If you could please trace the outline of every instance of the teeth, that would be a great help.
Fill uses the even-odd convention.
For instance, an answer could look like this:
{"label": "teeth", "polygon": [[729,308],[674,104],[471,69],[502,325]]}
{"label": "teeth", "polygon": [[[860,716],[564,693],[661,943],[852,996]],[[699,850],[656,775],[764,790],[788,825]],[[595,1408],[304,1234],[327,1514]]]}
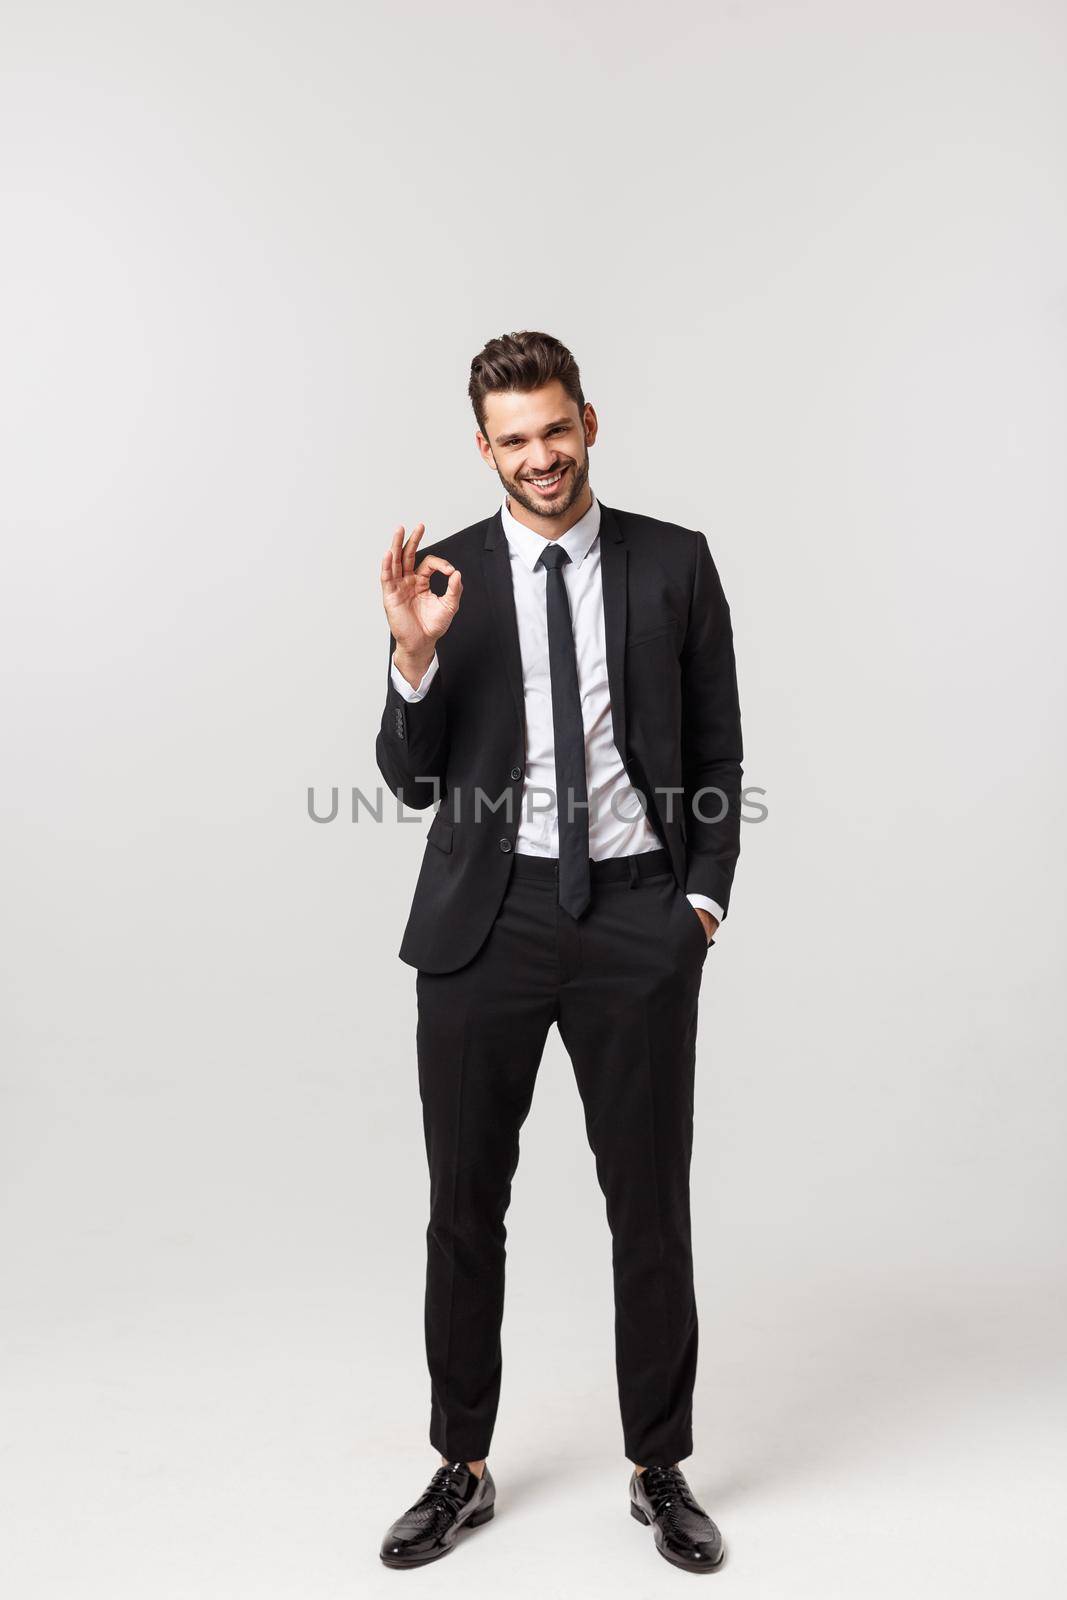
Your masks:
{"label": "teeth", "polygon": [[530,480],[540,487],[547,487],[559,480],[562,475],[562,470],[548,478],[538,479],[537,478]]}

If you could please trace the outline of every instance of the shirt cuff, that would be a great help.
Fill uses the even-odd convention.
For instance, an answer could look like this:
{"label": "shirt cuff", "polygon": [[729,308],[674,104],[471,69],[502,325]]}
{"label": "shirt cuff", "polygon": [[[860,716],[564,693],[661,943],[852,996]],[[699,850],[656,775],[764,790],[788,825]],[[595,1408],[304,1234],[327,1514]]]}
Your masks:
{"label": "shirt cuff", "polygon": [[424,698],[438,669],[438,660],[436,651],[416,689],[412,687],[395,666],[395,662],[391,661],[390,672],[391,680],[398,693],[409,703],[414,703]]}
{"label": "shirt cuff", "polygon": [[708,896],[698,893],[687,894],[687,898],[694,907],[706,910],[717,919],[719,925],[723,922],[725,913],[720,905]]}

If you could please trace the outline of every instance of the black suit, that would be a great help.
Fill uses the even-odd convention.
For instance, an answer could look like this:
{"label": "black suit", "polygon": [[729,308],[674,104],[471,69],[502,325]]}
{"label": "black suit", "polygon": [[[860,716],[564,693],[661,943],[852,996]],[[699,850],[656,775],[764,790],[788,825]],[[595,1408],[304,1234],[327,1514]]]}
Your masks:
{"label": "black suit", "polygon": [[[498,513],[429,547],[462,570],[463,594],[457,617],[437,645],[440,669],[423,702],[406,703],[387,676],[387,700],[376,745],[378,766],[389,788],[409,807],[423,808],[444,797],[428,832],[424,858],[399,956],[426,973],[453,971],[474,956],[494,920],[509,880],[510,854],[518,828],[525,752],[522,670],[506,540]],[[729,610],[703,534],[645,516],[613,510],[601,502],[600,540],[607,656],[616,746],[634,785],[648,800],[649,818],[667,849],[679,886],[715,899],[726,911],[739,847],[742,742]],[[480,819],[475,816],[475,792],[479,787],[499,809],[482,804]],[[692,797],[708,785],[723,793],[704,796],[695,814]],[[430,586],[443,590],[437,574]]]}
{"label": "black suit", "polygon": [[[514,850],[526,753],[522,666],[507,543],[499,512],[429,547],[462,570],[460,611],[437,647],[440,668],[423,701],[407,703],[390,681],[375,755],[388,787],[411,807],[443,801],[431,825],[400,956],[418,969],[418,1071],[431,1184],[426,1300],[426,1345],[431,1377],[430,1441],[447,1459],[479,1459],[488,1453],[500,1387],[506,1209],[546,1033],[555,1021],[575,1070],[613,1239],[617,1368],[625,1452],[639,1465],[672,1464],[691,1453],[697,1329],[689,1214],[697,1002],[708,942],[684,891],[705,893],[726,908],[738,853],[742,746],[730,614],[706,540],[701,533],[599,503],[606,656],[615,744],[664,848],[591,864],[591,906],[577,922],[557,904],[557,862]],[[475,806],[477,789],[499,808]]]}

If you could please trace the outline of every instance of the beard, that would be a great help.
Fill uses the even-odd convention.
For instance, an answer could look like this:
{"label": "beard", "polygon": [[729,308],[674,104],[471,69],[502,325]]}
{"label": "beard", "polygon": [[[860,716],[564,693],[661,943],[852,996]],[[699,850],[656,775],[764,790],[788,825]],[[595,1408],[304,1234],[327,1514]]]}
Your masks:
{"label": "beard", "polygon": [[533,514],[548,518],[561,516],[568,512],[582,494],[588,482],[589,474],[589,460],[587,450],[582,462],[578,463],[569,458],[560,457],[560,464],[564,469],[565,474],[559,486],[558,497],[545,499],[538,495],[521,480],[509,480],[498,467],[498,476],[507,495]]}

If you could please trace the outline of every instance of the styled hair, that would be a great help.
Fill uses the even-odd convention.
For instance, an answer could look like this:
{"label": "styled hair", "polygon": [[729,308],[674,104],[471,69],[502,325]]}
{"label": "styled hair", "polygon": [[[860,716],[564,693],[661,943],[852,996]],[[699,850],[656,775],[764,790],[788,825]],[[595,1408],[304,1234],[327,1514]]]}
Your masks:
{"label": "styled hair", "polygon": [[581,413],[585,405],[578,366],[572,354],[559,340],[544,332],[521,331],[503,335],[488,341],[471,363],[468,392],[481,432],[486,433],[485,400],[489,393],[509,391],[532,392],[558,379]]}

